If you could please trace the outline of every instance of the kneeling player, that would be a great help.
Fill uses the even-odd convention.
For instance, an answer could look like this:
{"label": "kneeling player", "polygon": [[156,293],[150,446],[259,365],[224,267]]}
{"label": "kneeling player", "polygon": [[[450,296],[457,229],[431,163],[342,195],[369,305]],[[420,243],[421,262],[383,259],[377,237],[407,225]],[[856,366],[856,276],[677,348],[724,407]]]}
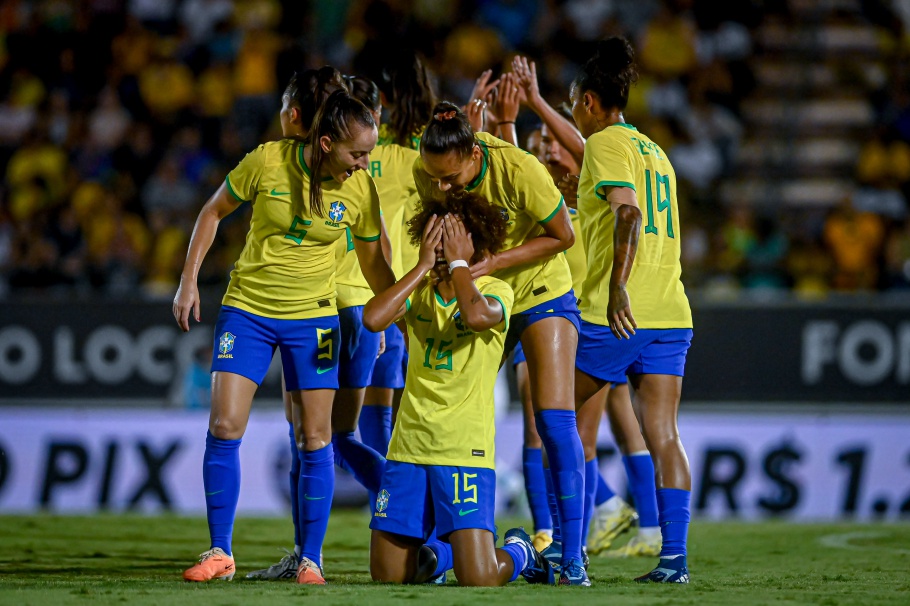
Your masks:
{"label": "kneeling player", "polygon": [[[552,582],[552,572],[521,528],[508,531],[503,549],[495,549],[493,520],[495,489],[494,452],[494,388],[514,295],[507,283],[487,275],[474,280],[468,267],[488,254],[496,254],[502,245],[507,227],[500,210],[476,194],[449,195],[444,202],[423,202],[421,212],[409,223],[412,240],[420,242],[419,263],[394,286],[373,298],[364,308],[364,325],[375,332],[404,317],[409,332],[410,356],[406,385],[388,452],[388,462],[373,514],[370,569],[373,580],[397,583],[424,582],[452,567],[462,586],[501,586],[522,575],[531,582]],[[429,563],[418,566],[418,555],[435,527],[439,538]]]}

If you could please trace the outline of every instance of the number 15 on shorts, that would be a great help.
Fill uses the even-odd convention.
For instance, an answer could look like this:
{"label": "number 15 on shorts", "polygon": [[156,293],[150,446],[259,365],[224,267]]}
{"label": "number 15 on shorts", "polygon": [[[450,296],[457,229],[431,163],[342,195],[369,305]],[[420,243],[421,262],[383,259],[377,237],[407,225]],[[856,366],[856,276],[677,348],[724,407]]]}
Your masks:
{"label": "number 15 on shorts", "polygon": [[[478,503],[477,494],[477,486],[470,481],[477,478],[477,474],[463,473],[453,473],[452,475],[454,482],[454,497],[453,504],[468,503]],[[460,498],[461,494],[464,498]],[[461,475],[461,482],[459,477]],[[462,487],[460,491],[460,484]],[[466,496],[470,494],[472,496]]]}

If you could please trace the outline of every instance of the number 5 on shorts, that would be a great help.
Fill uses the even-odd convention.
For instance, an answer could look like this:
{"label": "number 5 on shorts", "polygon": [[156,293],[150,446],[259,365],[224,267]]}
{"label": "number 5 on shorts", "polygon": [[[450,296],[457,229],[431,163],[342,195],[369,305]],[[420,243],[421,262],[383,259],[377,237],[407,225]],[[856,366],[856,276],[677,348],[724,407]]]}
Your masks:
{"label": "number 5 on shorts", "polygon": [[[457,473],[453,473],[454,485],[455,490],[454,493],[455,497],[452,503],[457,504],[464,502],[467,503],[477,503],[477,488],[476,484],[470,484],[471,479],[477,478],[477,474],[470,474],[466,473],[462,474]],[[461,499],[459,497],[459,475],[462,475],[463,485],[462,491],[466,496],[469,492],[472,496]]]}
{"label": "number 5 on shorts", "polygon": [[319,350],[326,349],[326,351],[320,352],[317,357],[317,359],[324,359],[333,360],[332,349],[333,345],[333,341],[331,337],[334,329],[316,329]]}

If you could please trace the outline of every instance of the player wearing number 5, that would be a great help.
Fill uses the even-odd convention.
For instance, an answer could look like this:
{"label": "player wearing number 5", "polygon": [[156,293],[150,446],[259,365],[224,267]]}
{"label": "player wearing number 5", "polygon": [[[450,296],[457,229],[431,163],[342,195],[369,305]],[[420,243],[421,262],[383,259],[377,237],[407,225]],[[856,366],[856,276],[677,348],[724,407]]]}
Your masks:
{"label": "player wearing number 5", "polygon": [[686,356],[692,337],[692,316],[680,277],[680,227],[676,193],[676,175],[665,151],[631,125],[625,123],[622,113],[626,106],[630,87],[637,77],[632,48],[624,38],[613,38],[599,43],[597,53],[583,67],[570,90],[573,117],[586,141],[578,192],[587,269],[580,306],[582,327],[576,360],[576,405],[581,406],[605,385],[622,380],[627,375],[638,400],[641,428],[655,467],[659,518],[663,543],[658,566],[638,581],[687,583],[686,541],[689,519],[690,471],[676,423]]}
{"label": "player wearing number 5", "polygon": [[235,574],[231,543],[234,515],[240,491],[239,445],[247,425],[254,394],[265,375],[276,347],[280,350],[286,386],[290,394],[294,430],[302,468],[299,485],[299,517],[303,542],[297,582],[324,584],[319,562],[334,490],[334,463],[331,436],[332,403],[338,384],[339,323],[335,300],[335,244],[350,229],[363,273],[376,293],[394,283],[394,277],[380,250],[380,216],[378,194],[367,171],[370,153],[377,141],[377,129],[371,112],[344,90],[334,90],[316,112],[306,141],[298,139],[300,108],[285,107],[281,114],[284,140],[263,144],[244,158],[200,211],[172,310],[182,330],[189,330],[190,313],[199,321],[200,296],[195,282],[199,267],[213,240],[219,221],[245,201],[252,202],[252,220],[246,244],[234,268],[215,328],[212,405],[202,471],[211,540],[210,549],[202,554],[200,562],[183,573],[186,580],[230,579]]}
{"label": "player wearing number 5", "polygon": [[[388,460],[373,514],[370,569],[374,580],[399,583],[422,582],[440,575],[453,566],[460,585],[501,586],[522,574],[545,583],[549,568],[520,528],[506,534],[506,545],[501,551],[494,548],[494,386],[508,328],[514,293],[507,283],[487,275],[473,280],[468,264],[500,250],[507,234],[506,220],[497,208],[476,194],[464,193],[421,203],[418,215],[409,223],[412,242],[421,244],[418,262],[395,286],[373,298],[364,308],[364,325],[377,332],[403,316],[408,328],[410,355],[405,387],[388,452]],[[438,538],[435,551],[423,546],[435,526]],[[420,562],[420,551],[435,554],[429,567]]]}

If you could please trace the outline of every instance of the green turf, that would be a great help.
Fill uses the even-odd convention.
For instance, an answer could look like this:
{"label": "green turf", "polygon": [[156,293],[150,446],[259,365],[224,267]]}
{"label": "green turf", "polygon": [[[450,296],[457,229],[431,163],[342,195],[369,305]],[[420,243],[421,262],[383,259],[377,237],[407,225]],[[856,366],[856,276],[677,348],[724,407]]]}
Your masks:
{"label": "green turf", "polygon": [[282,554],[275,548],[288,545],[290,521],[278,519],[240,519],[235,527],[234,548],[239,574],[233,583],[188,584],[181,581],[181,573],[208,544],[204,519],[107,515],[94,517],[16,516],[0,517],[0,604],[168,604],[204,600],[213,606],[272,604],[279,600],[316,599],[319,605],[363,606],[407,600],[431,600],[431,606],[454,604],[596,604],[600,606],[631,604],[807,604],[839,606],[849,604],[910,604],[910,525],[694,523],[690,532],[689,562],[693,580],[689,586],[640,586],[629,579],[650,569],[655,560],[610,560],[593,557],[589,571],[595,584],[590,589],[530,586],[521,580],[503,589],[460,589],[452,583],[447,587],[390,587],[369,583],[367,518],[361,513],[338,512],[333,515],[325,548],[329,586],[302,588],[290,582],[249,582],[238,580],[246,572],[275,562]]}

